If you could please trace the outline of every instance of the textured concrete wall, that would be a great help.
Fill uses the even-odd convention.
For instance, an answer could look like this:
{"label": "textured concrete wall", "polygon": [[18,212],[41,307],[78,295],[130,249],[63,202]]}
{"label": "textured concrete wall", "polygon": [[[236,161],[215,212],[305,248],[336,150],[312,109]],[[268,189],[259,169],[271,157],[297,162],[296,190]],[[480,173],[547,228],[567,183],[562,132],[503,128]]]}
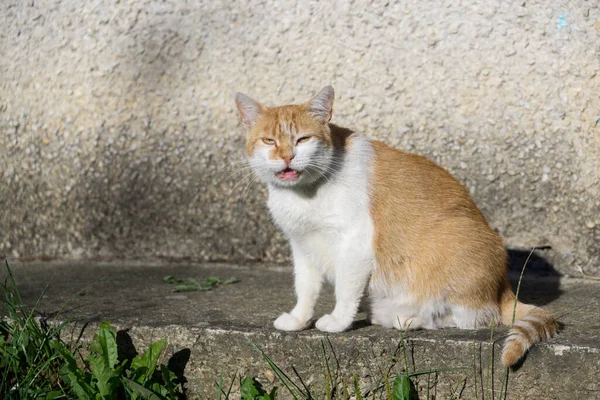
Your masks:
{"label": "textured concrete wall", "polygon": [[265,189],[239,171],[244,138],[231,95],[242,90],[269,105],[304,100],[325,84],[333,84],[337,93],[333,122],[409,151],[425,154],[452,171],[468,187],[484,212],[512,247],[551,246],[558,269],[572,273],[581,265],[589,274],[600,271],[600,11],[597,0],[500,2],[491,0],[441,1],[177,1],[3,0],[0,9],[0,251],[16,257],[189,257],[195,259],[242,259],[282,261],[288,256],[287,246],[270,222],[264,203]]}

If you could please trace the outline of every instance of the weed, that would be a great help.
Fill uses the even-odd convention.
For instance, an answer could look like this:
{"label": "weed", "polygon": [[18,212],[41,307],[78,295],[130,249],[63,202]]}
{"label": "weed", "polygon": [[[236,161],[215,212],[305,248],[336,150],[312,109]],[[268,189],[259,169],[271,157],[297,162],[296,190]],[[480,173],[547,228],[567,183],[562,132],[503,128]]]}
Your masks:
{"label": "weed", "polygon": [[218,391],[216,399],[221,400],[223,399],[223,395],[225,396],[223,400],[228,400],[230,396],[232,387],[235,380],[235,376],[232,378],[227,392],[224,391],[223,380],[223,372],[221,372],[220,378],[218,384]]}
{"label": "weed", "polygon": [[267,393],[263,388],[261,384],[254,378],[247,377],[241,380],[240,385],[240,395],[243,400],[275,400],[277,389],[276,387],[272,388],[271,392]]}
{"label": "weed", "polygon": [[48,325],[44,319],[35,318],[34,311],[46,290],[43,290],[33,309],[27,311],[16,285],[14,277],[7,261],[4,262],[9,275],[4,282],[0,284],[3,298],[0,302],[6,317],[0,321],[0,393],[6,394],[7,398],[42,398],[51,399],[66,398],[67,391],[60,375],[60,369],[63,363],[59,355],[50,343],[59,341],[59,333],[70,320],[57,325]]}
{"label": "weed", "polygon": [[164,364],[158,365],[159,358],[166,344],[165,338],[150,345],[141,357],[136,355],[130,362],[118,362],[117,356],[118,352],[115,332],[109,323],[105,322],[101,325],[90,346],[90,353],[86,360],[84,369],[79,368],[73,355],[58,342],[52,343],[65,362],[61,370],[61,375],[79,399],[116,399],[120,398],[135,399],[175,399],[181,397],[182,393],[177,377]]}
{"label": "weed", "polygon": [[[320,391],[311,390],[304,382],[293,366],[292,368],[299,383],[297,383],[287,374],[258,346],[251,342],[251,346],[261,354],[264,360],[287,391],[294,399],[311,400],[358,399],[356,400],[369,399],[411,400],[417,398],[417,391],[412,379],[419,376],[435,374],[452,371],[470,371],[471,367],[443,368],[409,372],[406,350],[406,341],[404,333],[396,349],[403,349],[404,367],[403,372],[391,373],[397,362],[394,354],[392,363],[388,369],[389,373],[383,372],[379,381],[373,386],[361,388],[358,377],[355,373],[350,377],[342,376],[338,359],[328,337],[321,339],[319,355],[322,367],[323,386]],[[348,384],[349,380],[354,384],[351,388]],[[460,379],[459,383],[463,382],[464,378]],[[243,400],[247,399],[242,396]]]}
{"label": "weed", "polygon": [[37,307],[47,288],[41,294],[33,308],[27,309],[22,299],[9,264],[5,261],[8,276],[4,283],[0,283],[3,298],[0,302],[6,316],[0,323],[0,392],[8,399],[44,399],[48,400],[68,398],[109,400],[114,399],[176,399],[183,396],[183,390],[175,374],[164,365],[158,365],[159,358],[166,344],[164,339],[151,344],[142,356],[136,356],[132,359],[119,362],[115,331],[108,322],[102,323],[89,348],[89,354],[84,361],[77,342],[69,346],[59,335],[72,318],[58,324],[48,324],[45,320],[34,317]]}
{"label": "weed", "polygon": [[207,291],[220,286],[238,283],[240,280],[234,277],[224,280],[218,277],[210,277],[199,283],[195,278],[177,278],[171,275],[168,275],[163,278],[163,282],[175,285],[173,291],[176,292],[201,291]]}

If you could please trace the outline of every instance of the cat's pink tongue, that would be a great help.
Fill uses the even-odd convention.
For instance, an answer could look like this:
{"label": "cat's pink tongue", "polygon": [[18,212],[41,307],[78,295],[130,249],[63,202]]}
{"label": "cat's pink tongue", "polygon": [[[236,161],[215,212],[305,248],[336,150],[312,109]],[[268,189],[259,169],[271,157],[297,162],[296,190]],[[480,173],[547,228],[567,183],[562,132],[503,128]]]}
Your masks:
{"label": "cat's pink tongue", "polygon": [[286,168],[286,169],[278,173],[277,176],[282,180],[293,180],[297,179],[299,175],[298,172],[292,169],[288,168]]}

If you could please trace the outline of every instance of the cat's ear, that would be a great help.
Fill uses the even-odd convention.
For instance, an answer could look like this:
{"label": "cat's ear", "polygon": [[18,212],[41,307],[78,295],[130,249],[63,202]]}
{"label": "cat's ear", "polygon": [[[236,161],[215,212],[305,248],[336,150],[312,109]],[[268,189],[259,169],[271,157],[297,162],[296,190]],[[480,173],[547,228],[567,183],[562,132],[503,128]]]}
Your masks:
{"label": "cat's ear", "polygon": [[308,111],[314,118],[321,122],[325,124],[329,122],[332,116],[332,111],[334,96],[334,90],[332,86],[328,85],[320,90],[307,104]]}
{"label": "cat's ear", "polygon": [[246,128],[250,129],[259,118],[260,116],[267,109],[263,105],[246,95],[239,92],[235,94],[235,101],[242,121],[246,127]]}

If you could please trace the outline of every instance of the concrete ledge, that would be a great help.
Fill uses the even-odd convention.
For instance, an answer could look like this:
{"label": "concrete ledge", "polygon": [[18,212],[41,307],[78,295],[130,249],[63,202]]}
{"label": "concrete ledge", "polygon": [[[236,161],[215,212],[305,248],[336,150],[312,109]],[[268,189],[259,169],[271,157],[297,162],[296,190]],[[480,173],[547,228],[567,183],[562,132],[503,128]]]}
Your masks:
{"label": "concrete ledge", "polygon": [[[83,341],[90,339],[99,321],[109,320],[120,329],[120,339],[141,350],[152,341],[167,336],[169,357],[174,354],[180,365],[184,366],[190,398],[214,398],[218,379],[222,370],[226,380],[235,373],[254,376],[268,384],[268,366],[251,346],[250,341],[262,347],[281,368],[292,374],[292,364],[307,384],[312,384],[318,391],[322,386],[321,344],[326,336],[313,329],[298,333],[281,333],[272,328],[273,318],[294,305],[291,268],[282,267],[219,265],[215,264],[193,265],[130,263],[12,263],[24,300],[33,303],[45,286],[49,284],[39,310],[52,316],[67,299],[84,287],[92,286],[73,299],[57,319],[77,315],[79,321],[71,326],[76,336],[85,322],[91,322],[84,331]],[[533,349],[519,370],[511,371],[508,386],[509,399],[600,399],[600,283],[575,279],[530,276],[525,279],[521,287],[523,300],[548,307],[559,315],[564,328],[558,337]],[[461,379],[466,380],[461,399],[475,398],[474,376],[481,399],[481,380],[485,381],[491,349],[494,355],[493,386],[497,398],[504,372],[499,363],[499,350],[507,328],[501,327],[494,331],[492,347],[489,330],[461,331],[453,329],[409,332],[408,337],[409,368],[416,371],[437,368],[469,367],[463,371],[444,372],[431,376],[430,391],[437,398],[448,398]],[[372,384],[391,364],[400,339],[399,332],[366,325],[361,313],[353,330],[328,337],[343,373],[356,374],[364,385]],[[204,292],[172,293],[172,287],[161,280],[166,275],[202,280],[215,275],[225,278],[234,276],[240,279],[239,283]],[[328,290],[319,303],[317,314],[328,312],[334,302]],[[427,378],[423,376],[417,384],[426,399]],[[404,360],[397,358],[398,363],[391,371],[400,371]]]}

